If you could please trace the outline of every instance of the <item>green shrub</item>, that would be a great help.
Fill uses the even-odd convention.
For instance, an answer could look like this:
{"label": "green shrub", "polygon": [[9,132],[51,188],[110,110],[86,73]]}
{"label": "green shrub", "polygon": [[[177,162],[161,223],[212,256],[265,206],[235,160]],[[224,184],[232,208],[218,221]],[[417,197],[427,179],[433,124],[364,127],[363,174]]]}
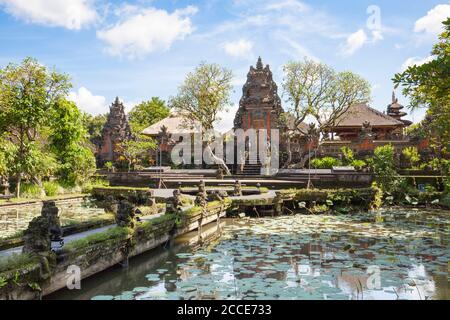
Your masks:
{"label": "green shrub", "polygon": [[420,163],[420,156],[416,147],[406,147],[402,152],[402,153],[404,157],[409,163],[410,166],[414,168],[419,161]]}
{"label": "green shrub", "polygon": [[339,159],[331,157],[323,157],[325,158],[317,159],[313,159],[311,162],[311,166],[316,169],[332,169],[332,167],[336,166],[340,166],[343,164],[342,163]]}
{"label": "green shrub", "polygon": [[44,182],[43,185],[44,190],[46,194],[46,196],[55,196],[59,194],[60,188],[59,184],[56,182]]}
{"label": "green shrub", "polygon": [[29,183],[25,183],[21,185],[21,196],[25,198],[41,198],[44,194],[43,195],[43,190],[37,185]]}
{"label": "green shrub", "polygon": [[391,144],[377,147],[374,151],[374,157],[372,158],[372,162],[373,170],[375,174],[375,180],[384,193],[392,194],[398,191],[399,187],[402,183],[404,179],[398,176],[395,165],[394,155],[395,151],[393,146]]}
{"label": "green shrub", "polygon": [[357,159],[353,160],[350,164],[352,166],[357,170],[360,170],[366,167],[367,165],[365,161],[361,160],[358,160]]}
{"label": "green shrub", "polygon": [[354,158],[354,154],[352,150],[349,147],[345,146],[340,149],[342,153],[343,157],[343,161],[344,165],[351,165],[351,163],[355,160]]}
{"label": "green shrub", "polygon": [[113,163],[109,161],[105,163],[104,166],[108,171],[112,171],[113,167]]}

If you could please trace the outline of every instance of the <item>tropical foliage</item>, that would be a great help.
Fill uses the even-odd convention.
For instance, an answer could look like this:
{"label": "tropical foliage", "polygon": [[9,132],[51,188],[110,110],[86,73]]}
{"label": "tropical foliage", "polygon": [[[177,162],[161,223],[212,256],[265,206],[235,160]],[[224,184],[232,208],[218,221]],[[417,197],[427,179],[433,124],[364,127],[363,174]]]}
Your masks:
{"label": "tropical foliage", "polygon": [[343,164],[342,163],[339,159],[331,157],[323,157],[325,158],[314,159],[311,161],[311,165],[313,168],[320,169],[331,169],[336,166],[340,166]]}
{"label": "tropical foliage", "polygon": [[20,197],[21,182],[24,180],[42,186],[42,180],[52,175],[56,175],[61,180],[75,184],[84,181],[95,169],[94,157],[86,138],[86,131],[81,120],[81,113],[75,105],[66,100],[71,84],[68,76],[47,68],[32,58],[27,58],[20,64],[11,64],[0,70],[0,135],[2,142],[0,149],[0,169],[4,175],[14,176],[16,184],[16,194]]}
{"label": "tropical foliage", "polygon": [[427,108],[427,115],[429,122],[428,130],[435,146],[438,150],[436,151],[448,152],[450,141],[450,41],[450,18],[443,22],[444,32],[439,36],[439,41],[434,47],[431,53],[432,60],[426,64],[410,66],[406,71],[395,75],[393,81],[397,87],[403,87],[403,94],[409,97],[411,101],[410,106],[413,110],[422,107]]}
{"label": "tropical foliage", "polygon": [[327,133],[331,127],[339,124],[339,120],[349,109],[352,105],[370,101],[371,88],[369,82],[360,76],[349,71],[339,72],[336,71],[328,65],[305,58],[303,61],[291,61],[284,66],[284,75],[283,88],[285,96],[290,105],[288,110],[294,119],[295,128],[301,132],[300,124],[306,120],[308,116],[312,116],[318,125],[320,133]]}
{"label": "tropical foliage", "polygon": [[169,116],[170,111],[165,102],[157,97],[152,97],[151,100],[142,102],[133,108],[128,115],[131,128],[134,134],[140,134],[144,129],[161,120]]}
{"label": "tropical foliage", "polygon": [[188,120],[189,124],[196,123],[201,123],[203,132],[214,129],[214,124],[219,120],[219,113],[225,110],[227,106],[231,104],[230,97],[232,86],[231,80],[233,76],[231,71],[216,64],[201,63],[194,71],[188,74],[184,82],[179,88],[177,96],[171,98],[169,104],[176,111],[183,115]]}

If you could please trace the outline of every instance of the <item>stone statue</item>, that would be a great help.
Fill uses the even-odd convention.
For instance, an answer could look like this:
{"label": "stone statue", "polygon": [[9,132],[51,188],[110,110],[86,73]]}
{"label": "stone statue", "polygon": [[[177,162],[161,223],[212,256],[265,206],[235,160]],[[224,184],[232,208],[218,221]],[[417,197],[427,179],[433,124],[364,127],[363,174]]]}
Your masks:
{"label": "stone statue", "polygon": [[118,203],[117,199],[113,196],[112,195],[108,195],[107,197],[106,195],[104,202],[103,200],[103,205],[105,212],[117,214],[118,208]]}
{"label": "stone statue", "polygon": [[372,129],[372,127],[369,121],[364,121],[362,127],[360,135],[360,139],[373,139],[374,137]]}
{"label": "stone statue", "polygon": [[195,201],[195,205],[203,207],[206,207],[207,201],[207,194],[205,184],[203,180],[202,179],[199,183],[198,188],[198,192]]}
{"label": "stone statue", "polygon": [[244,195],[242,193],[242,186],[240,181],[238,180],[236,180],[234,186],[233,196],[240,196]]}
{"label": "stone statue", "polygon": [[125,200],[123,200],[119,202],[117,213],[115,218],[116,224],[120,227],[127,227],[134,228],[136,220],[136,212],[137,208],[132,204]]}
{"label": "stone statue", "polygon": [[183,207],[181,193],[179,189],[175,189],[173,192],[173,196],[172,197],[168,199],[166,206],[166,214],[170,213],[168,214],[176,213]]}
{"label": "stone statue", "polygon": [[45,201],[40,216],[36,217],[29,223],[28,227],[24,232],[23,241],[24,239],[23,253],[42,253],[51,251],[51,241],[57,241],[62,243],[62,231],[58,214],[58,209],[54,201]]}

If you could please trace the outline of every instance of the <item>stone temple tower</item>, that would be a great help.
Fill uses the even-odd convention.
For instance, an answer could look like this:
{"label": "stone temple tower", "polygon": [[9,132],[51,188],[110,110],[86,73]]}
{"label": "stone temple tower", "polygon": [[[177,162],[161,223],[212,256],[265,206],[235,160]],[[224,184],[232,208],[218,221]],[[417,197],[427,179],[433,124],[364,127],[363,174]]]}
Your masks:
{"label": "stone temple tower", "polygon": [[398,100],[395,95],[395,91],[392,94],[392,102],[387,107],[387,114],[391,117],[399,121],[403,122],[405,126],[408,126],[412,124],[412,122],[408,120],[402,119],[403,117],[407,115],[408,114],[404,112],[401,110],[405,107],[399,103]]}
{"label": "stone temple tower", "polygon": [[247,76],[247,81],[243,87],[243,94],[239,104],[239,108],[235,116],[234,123],[234,129],[267,129],[269,133],[271,129],[280,127],[279,119],[283,111],[281,104],[281,100],[277,92],[278,88],[273,78],[269,65],[263,66],[261,58],[259,58],[255,69],[252,65]]}
{"label": "stone temple tower", "polygon": [[125,112],[123,103],[119,101],[119,97],[116,97],[115,101],[110,107],[110,111],[106,123],[103,128],[101,142],[98,147],[97,158],[98,165],[102,165],[106,162],[110,161],[114,162],[118,160],[119,155],[117,152],[117,147],[122,141],[132,139],[132,134],[131,129]]}

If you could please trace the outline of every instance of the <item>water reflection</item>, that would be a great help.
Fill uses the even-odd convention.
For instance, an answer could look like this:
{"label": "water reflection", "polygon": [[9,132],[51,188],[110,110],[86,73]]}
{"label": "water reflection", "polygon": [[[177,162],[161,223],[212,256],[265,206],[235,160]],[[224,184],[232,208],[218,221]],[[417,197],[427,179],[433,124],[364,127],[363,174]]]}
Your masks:
{"label": "water reflection", "polygon": [[84,288],[81,292],[68,295],[57,294],[52,298],[137,299],[422,299],[448,299],[448,212],[434,211],[391,210],[373,214],[334,216],[308,216],[302,215],[262,219],[228,220],[220,238],[202,247],[183,246],[163,251],[155,258],[139,258],[128,271],[120,271],[85,281],[95,289]]}

